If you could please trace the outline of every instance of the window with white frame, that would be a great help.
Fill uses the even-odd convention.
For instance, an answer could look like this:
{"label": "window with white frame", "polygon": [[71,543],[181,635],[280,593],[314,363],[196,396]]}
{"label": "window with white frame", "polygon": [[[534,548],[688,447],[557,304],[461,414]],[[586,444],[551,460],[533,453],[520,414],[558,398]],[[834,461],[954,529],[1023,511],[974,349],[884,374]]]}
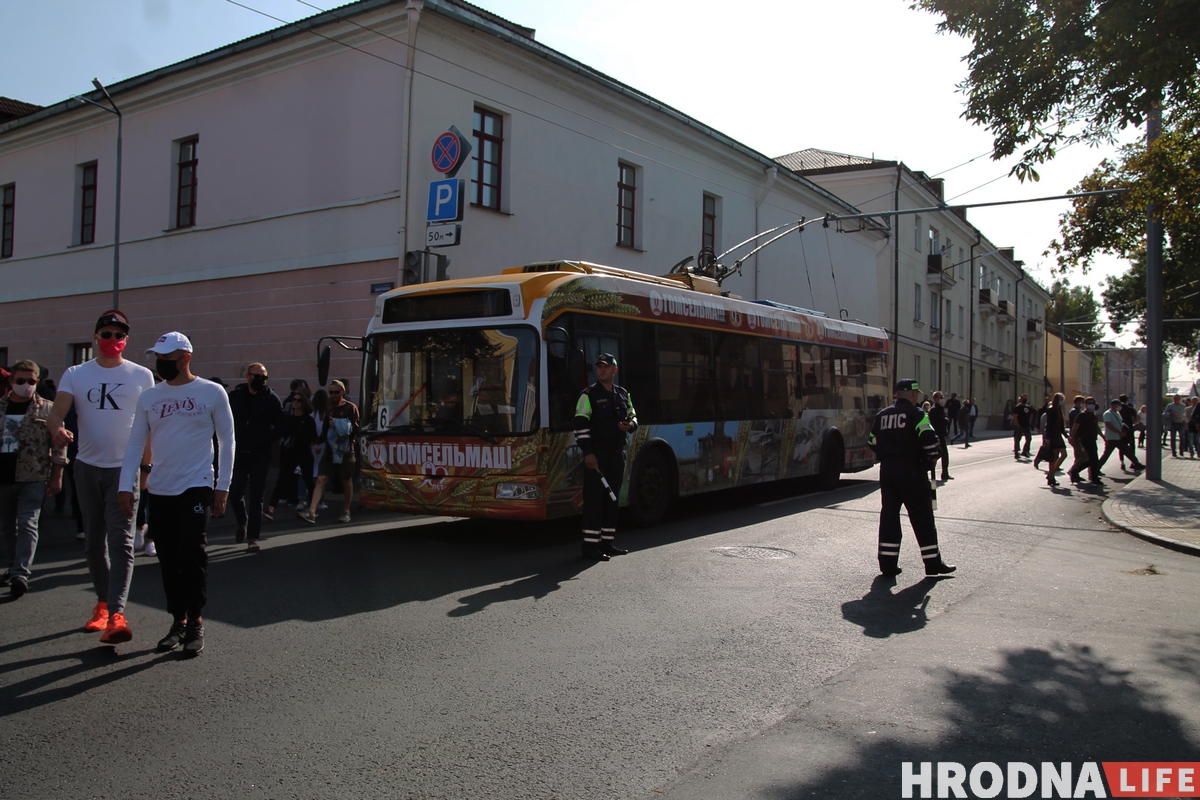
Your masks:
{"label": "window with white frame", "polygon": [[960,304],[958,308],[958,323],[959,321],[958,330],[961,335],[965,335],[966,330],[965,321],[965,312],[964,307]]}
{"label": "window with white frame", "polygon": [[944,300],[944,314],[943,321],[945,332],[950,334],[952,331],[952,301],[948,298]]}
{"label": "window with white frame", "polygon": [[930,323],[933,328],[939,328],[939,318],[940,300],[938,294],[935,290],[930,289]]}
{"label": "window with white frame", "polygon": [[937,228],[930,226],[928,233],[928,253],[932,255],[940,253],[940,235]]}
{"label": "window with white frame", "polygon": [[914,354],[913,359],[913,372],[912,374],[913,378],[919,382],[920,376],[920,356]]}
{"label": "window with white frame", "polygon": [[914,306],[913,317],[914,321],[921,321],[922,288],[920,284],[914,284]]}
{"label": "window with white frame", "polygon": [[958,249],[958,260],[959,264],[958,277],[961,280],[966,280],[967,276],[968,265],[965,254],[964,248],[960,247]]}

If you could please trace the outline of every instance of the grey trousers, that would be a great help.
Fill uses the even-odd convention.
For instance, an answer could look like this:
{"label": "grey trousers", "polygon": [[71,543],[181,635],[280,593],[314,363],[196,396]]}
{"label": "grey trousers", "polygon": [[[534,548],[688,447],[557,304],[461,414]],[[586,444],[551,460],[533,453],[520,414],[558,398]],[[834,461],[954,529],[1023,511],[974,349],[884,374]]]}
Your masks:
{"label": "grey trousers", "polygon": [[0,485],[0,529],[3,533],[10,577],[29,579],[39,536],[39,520],[45,494],[47,481],[31,481]]}
{"label": "grey trousers", "polygon": [[129,591],[134,565],[134,518],[123,515],[118,502],[120,468],[99,468],[77,460],[74,464],[74,474],[84,522],[86,540],[85,547],[87,562],[98,599],[107,602],[109,613],[123,612]]}

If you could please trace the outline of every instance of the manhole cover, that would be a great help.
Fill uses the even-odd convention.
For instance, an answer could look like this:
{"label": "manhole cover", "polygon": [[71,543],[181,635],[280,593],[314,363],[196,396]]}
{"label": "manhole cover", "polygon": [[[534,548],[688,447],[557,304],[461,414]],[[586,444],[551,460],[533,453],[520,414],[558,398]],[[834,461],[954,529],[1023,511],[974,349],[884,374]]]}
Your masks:
{"label": "manhole cover", "polygon": [[793,558],[796,554],[787,550],[776,548],[752,546],[729,546],[713,548],[713,552],[727,557],[757,560],[775,560]]}

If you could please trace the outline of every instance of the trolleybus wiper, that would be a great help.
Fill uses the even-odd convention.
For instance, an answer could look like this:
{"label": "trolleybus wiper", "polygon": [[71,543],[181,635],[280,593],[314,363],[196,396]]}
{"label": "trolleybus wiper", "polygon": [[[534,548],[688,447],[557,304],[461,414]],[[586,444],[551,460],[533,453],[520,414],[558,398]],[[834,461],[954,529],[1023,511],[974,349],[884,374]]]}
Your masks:
{"label": "trolleybus wiper", "polygon": [[448,423],[453,425],[457,425],[460,429],[470,433],[492,444],[496,443],[495,437],[485,431],[460,420],[452,419],[443,419],[441,420],[435,420],[435,427],[437,423]]}

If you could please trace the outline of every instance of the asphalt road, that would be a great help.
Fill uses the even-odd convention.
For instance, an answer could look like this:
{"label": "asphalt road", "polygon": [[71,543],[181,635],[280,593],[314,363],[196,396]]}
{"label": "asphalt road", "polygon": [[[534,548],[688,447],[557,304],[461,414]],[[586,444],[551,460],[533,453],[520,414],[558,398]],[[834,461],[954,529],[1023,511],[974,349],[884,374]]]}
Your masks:
{"label": "asphalt road", "polygon": [[403,519],[387,530],[283,527],[256,556],[233,546],[230,519],[214,525],[205,653],[192,661],[152,650],[168,625],[156,562],[139,556],[128,616],[136,638],[115,650],[80,630],[94,601],[79,545],[65,532],[46,535],[28,596],[0,604],[0,777],[6,796],[42,798],[603,798],[898,797],[901,761],[1200,760],[1200,562],[1113,531],[1099,519],[1100,494],[1049,489],[1028,463],[1014,464],[1009,441],[995,440],[952,450],[952,481],[939,491],[939,527],[945,558],[960,567],[956,578],[921,582],[919,554],[906,524],[899,583],[877,582],[874,550],[878,502],[874,471],[851,477],[829,494],[785,485],[687,500],[667,524],[620,537],[635,552],[607,563],[582,562],[574,524],[524,526],[480,521]]}

